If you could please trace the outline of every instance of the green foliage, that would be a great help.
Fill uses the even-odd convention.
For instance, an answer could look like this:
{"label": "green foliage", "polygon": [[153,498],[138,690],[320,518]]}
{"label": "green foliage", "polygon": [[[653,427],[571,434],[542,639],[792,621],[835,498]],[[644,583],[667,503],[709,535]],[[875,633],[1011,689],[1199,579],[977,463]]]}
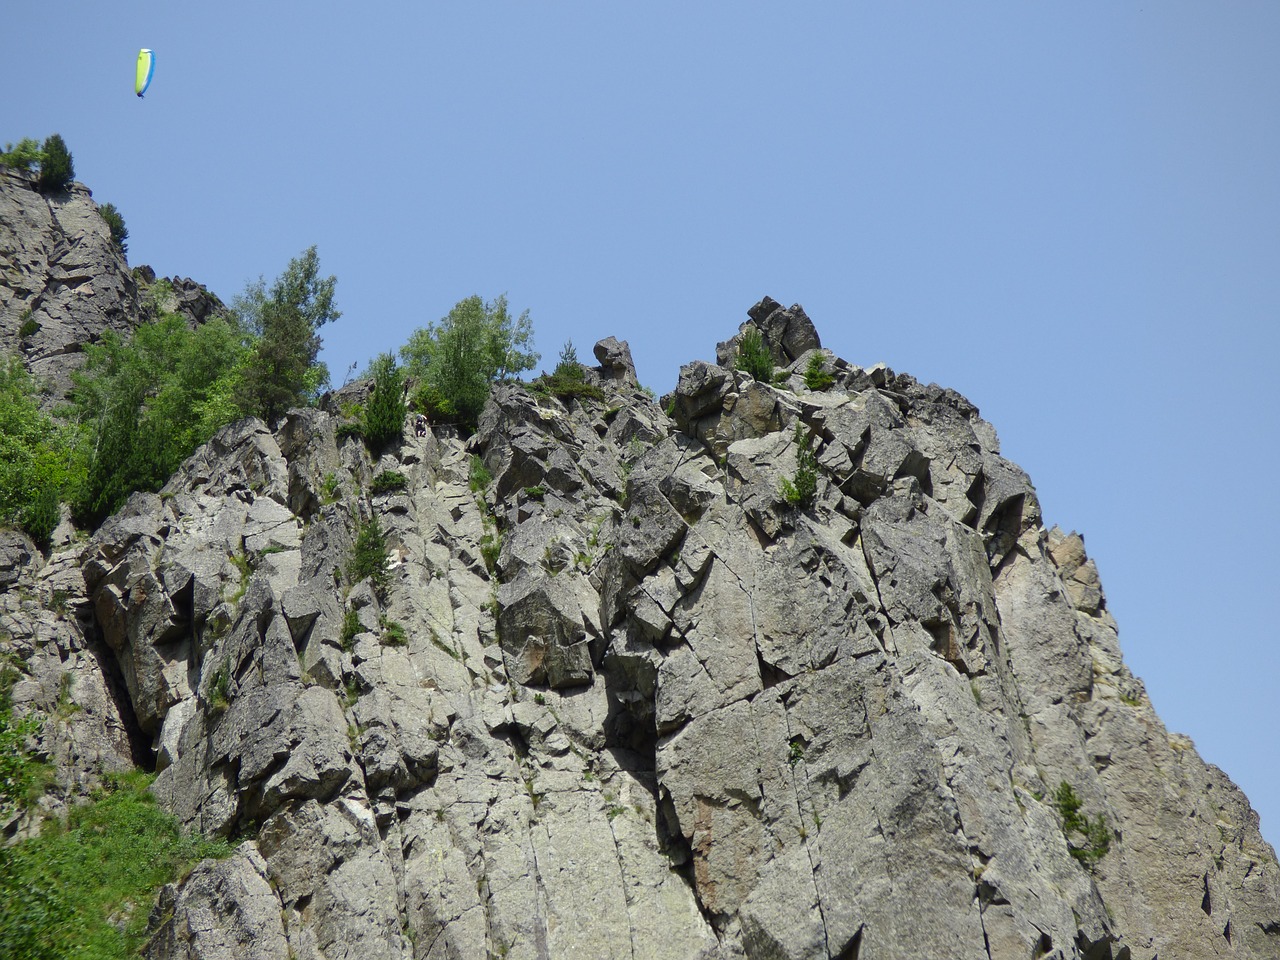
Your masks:
{"label": "green foliage", "polygon": [[43,716],[34,712],[17,719],[12,712],[12,689],[19,677],[18,672],[8,663],[0,661],[0,816],[7,815],[15,806],[25,806],[36,799],[44,784],[48,768],[29,751],[26,745],[28,738],[39,732],[44,722]]}
{"label": "green foliage", "polygon": [[810,357],[804,375],[804,380],[807,388],[815,392],[827,389],[835,382],[835,377],[825,369],[825,362],[821,353],[815,352]]}
{"label": "green foliage", "polygon": [[491,575],[496,574],[497,570],[497,565],[501,550],[501,534],[495,530],[482,535],[480,542],[481,555],[487,569]]}
{"label": "green foliage", "polygon": [[801,423],[797,422],[793,441],[797,444],[797,470],[792,480],[784,477],[780,479],[780,490],[785,500],[794,507],[806,508],[812,503],[816,494],[818,475],[816,455],[814,451],[814,432],[810,431],[806,434]]}
{"label": "green foliage", "polygon": [[79,482],[79,473],[83,468],[77,452],[77,435],[74,429],[56,423],[39,409],[36,384],[16,357],[0,358],[0,524],[21,527],[37,544],[44,545],[59,521],[59,504]]}
{"label": "green foliage", "polygon": [[405,646],[408,641],[406,630],[400,623],[393,621],[384,615],[379,620],[382,631],[381,642],[388,646]]}
{"label": "green foliage", "polygon": [[321,495],[323,504],[330,504],[336,502],[340,493],[340,482],[335,472],[330,472],[325,476],[321,485]]}
{"label": "green foliage", "polygon": [[473,455],[470,462],[469,481],[470,488],[473,493],[482,494],[492,482],[492,477],[481,457]]}
{"label": "green foliage", "polygon": [[222,426],[242,415],[234,398],[250,357],[250,348],[233,325],[216,318],[191,330],[180,315],[168,315],[153,323],[140,326],[128,342],[109,329],[98,344],[85,345],[86,363],[73,377],[72,409],[85,433],[87,465],[85,481],[74,502],[78,518],[94,522],[117,510],[132,491],[157,491],[186,457]]}
{"label": "green foliage", "polygon": [[74,168],[72,156],[61,136],[55,133],[45,139],[41,153],[40,170],[37,182],[37,189],[43,193],[53,193],[66,190],[71,184],[74,178]]}
{"label": "green foliage", "polygon": [[169,312],[176,303],[175,291],[171,281],[166,278],[158,278],[148,285],[135,270],[134,275],[140,287],[145,286],[145,295],[143,299],[143,311],[144,315],[159,317]]}
{"label": "green foliage", "polygon": [[34,318],[32,309],[28,308],[20,315],[19,338],[26,339],[34,335],[41,327],[40,323]]}
{"label": "green foliage", "polygon": [[200,859],[227,856],[233,851],[229,843],[184,836],[175,819],[157,806],[147,789],[152,778],[140,773],[115,777],[85,805],[72,809],[65,824],[54,823],[39,836],[0,850],[0,959],[15,960],[104,960],[136,956],[144,940],[151,905],[160,886],[175,881]]}
{"label": "green foliage", "polygon": [[405,489],[407,485],[407,479],[401,472],[388,470],[381,472],[374,477],[370,484],[371,494],[378,495]]}
{"label": "green foliage", "polygon": [[292,260],[268,291],[262,279],[248,285],[244,293],[233,301],[233,310],[243,329],[254,337],[253,355],[246,367],[238,401],[245,411],[272,423],[292,407],[305,405],[314,400],[328,383],[328,368],[317,360],[322,343],[318,328],[341,317],[333,301],[337,277],[320,278],[317,249],[314,245]]}
{"label": "green foliage", "polygon": [[371,365],[370,374],[374,381],[374,387],[364,412],[364,438],[374,450],[379,449],[391,442],[401,438],[406,414],[404,399],[404,370],[397,365],[394,355],[389,352],[378,356]]}
{"label": "green foliage", "polygon": [[585,369],[579,361],[575,347],[571,341],[567,341],[561,351],[557,365],[550,375],[545,375],[537,379],[532,386],[535,391],[554,396],[563,401],[567,401],[574,398],[588,398],[602,401],[606,399],[604,392],[597,386],[586,382]]}
{"label": "green foliage", "polygon": [[338,423],[335,432],[336,438],[339,442],[350,438],[363,439],[364,431],[362,424],[359,422],[350,421]]}
{"label": "green foliage", "polygon": [[124,219],[113,203],[107,203],[99,206],[99,213],[108,225],[111,238],[123,254],[127,254],[127,246],[128,230],[125,224]]}
{"label": "green foliage", "polygon": [[538,392],[556,397],[564,402],[579,397],[604,402],[607,396],[598,386],[586,382],[579,367],[577,376],[544,375],[532,383],[532,389]]}
{"label": "green foliage", "polygon": [[774,374],[774,362],[771,354],[764,342],[763,337],[754,327],[749,327],[741,335],[738,345],[738,355],[736,361],[736,369],[747,373],[757,380],[767,383],[771,382]]}
{"label": "green foliage", "polygon": [[389,580],[389,572],[387,568],[388,553],[385,538],[376,514],[373,514],[368,522],[359,524],[353,553],[348,563],[347,572],[348,580],[353,584],[368,578],[375,593],[380,597],[384,596]]}
{"label": "green foliage", "polygon": [[41,162],[43,155],[39,142],[31,138],[24,138],[17,144],[7,143],[4,151],[0,153],[0,166],[23,171],[29,171]]}
{"label": "green foliage", "polygon": [[426,414],[431,422],[440,423],[453,423],[459,419],[458,412],[452,401],[441,392],[434,384],[424,382],[419,384],[413,392],[410,399],[410,407],[416,412]]}
{"label": "green foliage", "polygon": [[[435,404],[447,404],[464,424],[474,427],[494,382],[508,379],[522,371],[532,369],[540,355],[531,350],[533,332],[527,309],[517,318],[512,318],[504,295],[487,304],[478,295],[462,300],[440,322],[415,331],[400,352],[408,374],[433,388]],[[433,413],[424,406],[418,406],[425,412]]]}
{"label": "green foliage", "polygon": [[552,376],[558,378],[562,378],[581,381],[585,378],[584,370],[578,358],[574,344],[569,340],[564,345],[560,353],[557,365],[554,369]]}
{"label": "green foliage", "polygon": [[542,501],[545,497],[547,489],[544,485],[539,485],[524,487],[525,496],[529,499],[537,501]]}
{"label": "green foliage", "polygon": [[340,644],[344,650],[350,651],[354,646],[355,637],[362,632],[363,628],[360,622],[358,610],[351,608],[346,610],[340,632],[339,639]]}
{"label": "green foliage", "polygon": [[218,667],[211,679],[208,694],[208,701],[210,710],[213,715],[222,714],[230,705],[231,700],[230,687],[230,661],[224,660]]}
{"label": "green foliage", "polygon": [[1104,815],[1100,813],[1093,819],[1081,814],[1082,801],[1068,782],[1062,781],[1053,796],[1053,802],[1062,820],[1062,827],[1071,855],[1090,868],[1106,855],[1110,847],[1110,831],[1107,826]]}
{"label": "green foliage", "polygon": [[802,741],[797,738],[789,741],[788,760],[789,766],[793,768],[805,757],[805,749]]}

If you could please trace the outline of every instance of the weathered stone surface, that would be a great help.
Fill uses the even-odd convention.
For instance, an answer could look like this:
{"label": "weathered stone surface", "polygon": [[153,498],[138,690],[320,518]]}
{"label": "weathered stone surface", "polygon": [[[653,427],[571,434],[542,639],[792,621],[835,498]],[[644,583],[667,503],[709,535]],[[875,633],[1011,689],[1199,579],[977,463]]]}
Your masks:
{"label": "weathered stone surface", "polygon": [[716,346],[717,363],[725,367],[733,367],[737,354],[737,345],[743,332],[750,326],[759,332],[776,363],[786,367],[809,351],[822,348],[815,326],[798,303],[786,309],[770,297],[765,297],[748,310],[749,321],[743,323],[735,337]]}
{"label": "weathered stone surface", "polygon": [[176,888],[166,888],[157,907],[159,926],[142,952],[150,960],[176,959],[191,960],[285,960],[292,955],[282,921],[281,904],[269,881],[267,866],[252,844],[244,844],[228,860],[203,862]]}
{"label": "weathered stone surface", "polygon": [[[29,369],[43,379],[50,388],[50,403],[62,399],[71,387],[70,373],[80,365],[82,345],[97,341],[107,328],[125,334],[136,326],[139,309],[137,287],[88,189],[78,182],[64,193],[46,196],[35,190],[35,176],[0,168],[0,353],[21,355]],[[30,320],[37,325],[34,333],[22,337],[22,326]]]}
{"label": "weathered stone surface", "polygon": [[634,362],[627,341],[620,341],[611,336],[597,342],[592,350],[605,375],[611,379],[620,380],[632,385],[638,384]]}
{"label": "weathered stone surface", "polygon": [[[359,442],[337,443],[330,413],[294,411],[274,432],[255,420],[229,426],[193,455],[158,496],[137,495],[89,541],[46,559],[15,539],[0,541],[0,636],[22,666],[13,699],[20,710],[55,711],[62,683],[93,722],[41,733],[68,795],[106,770],[154,758],[157,799],[192,829],[251,838],[230,861],[203,865],[164,895],[148,957],[625,958],[1033,958],[1275,957],[1280,943],[1280,870],[1243,795],[1157,719],[1140,681],[1127,671],[1100,583],[1080,537],[1044,529],[1030,479],[1000,456],[994,432],[961,396],[889,371],[829,360],[837,383],[813,393],[795,371],[819,347],[804,311],[764,300],[750,316],[792,375],[776,387],[706,362],[683,367],[669,418],[634,386],[619,345],[602,342],[605,400],[560,401],[511,383],[497,387],[473,437],[410,437],[375,460]],[[350,583],[347,570],[358,522],[378,517],[390,560],[385,584]],[[813,436],[819,479],[812,503],[786,504],[779,483],[797,471],[795,427]],[[1068,783],[1096,833],[1067,832],[1053,796]],[[406,475],[403,493],[372,497],[367,480],[382,469]],[[493,475],[487,489],[472,489],[473,457]],[[65,613],[45,609],[57,590]]]}

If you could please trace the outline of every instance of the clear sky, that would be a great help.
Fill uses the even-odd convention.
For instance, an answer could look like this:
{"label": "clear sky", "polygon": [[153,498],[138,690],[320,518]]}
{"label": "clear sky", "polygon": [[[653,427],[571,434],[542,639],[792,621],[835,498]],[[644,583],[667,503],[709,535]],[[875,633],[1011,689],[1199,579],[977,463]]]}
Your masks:
{"label": "clear sky", "polygon": [[[529,309],[547,369],[570,338],[584,360],[607,334],[630,340],[642,381],[662,394],[674,385],[681,362],[710,358],[762,295],[805,306],[828,348],[858,365],[878,363],[960,390],[998,428],[1005,454],[1031,473],[1048,523],[1081,531],[1100,570],[1130,668],[1144,679],[1160,716],[1247,791],[1273,844],[1280,842],[1280,655],[1274,618],[1280,433],[1276,411],[1280,334],[1280,5],[1271,0],[1032,3],[603,2],[172,2],[11,3],[0,25],[0,141],[62,133],[74,155],[77,177],[121,210],[130,231],[130,262],[203,282],[226,300],[315,243],[345,316],[322,332],[335,381],[473,293]],[[156,79],[145,101],[133,97],[133,58],[144,45],[157,51]]]}

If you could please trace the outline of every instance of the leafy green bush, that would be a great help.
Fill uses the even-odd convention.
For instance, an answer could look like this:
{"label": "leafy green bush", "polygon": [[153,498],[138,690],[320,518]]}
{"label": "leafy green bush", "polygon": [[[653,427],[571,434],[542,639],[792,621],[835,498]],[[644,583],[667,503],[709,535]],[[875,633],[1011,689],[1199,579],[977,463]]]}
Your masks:
{"label": "leafy green bush", "polygon": [[527,309],[517,318],[511,318],[505,295],[488,304],[476,295],[460,301],[440,322],[415,331],[400,352],[409,377],[419,379],[433,389],[433,394],[419,398],[418,409],[433,415],[423,402],[429,400],[438,406],[447,405],[464,425],[474,426],[495,382],[504,381],[525,370],[532,369],[540,357],[530,349],[533,332]]}
{"label": "leafy green bush", "polygon": [[578,359],[576,349],[571,341],[567,341],[561,351],[557,365],[551,374],[543,376],[534,381],[531,388],[537,392],[552,395],[563,401],[567,401],[574,398],[587,398],[602,401],[606,399],[605,393],[598,386],[586,382],[585,369]]}
{"label": "leafy green bush", "polygon": [[0,958],[22,960],[100,960],[135,957],[144,940],[151,905],[160,886],[173,881],[202,858],[227,856],[233,851],[229,843],[184,836],[175,819],[157,806],[147,789],[152,778],[142,773],[115,777],[85,805],[72,809],[65,824],[55,822],[39,836],[0,850]]}
{"label": "leafy green bush", "polygon": [[825,363],[822,354],[816,352],[811,355],[806,368],[804,376],[805,383],[808,389],[816,392],[829,388],[835,381],[835,377],[825,369]]}
{"label": "leafy green bush", "polygon": [[480,540],[480,547],[482,558],[490,575],[495,574],[497,570],[497,565],[501,550],[501,535],[497,530],[483,534]]}
{"label": "leafy green bush", "polygon": [[74,168],[72,155],[60,135],[55,133],[46,138],[41,153],[39,175],[37,181],[37,189],[43,193],[52,193],[64,191],[70,186],[74,178]]}
{"label": "leafy green bush", "polygon": [[17,144],[8,143],[0,154],[0,166],[29,172],[32,168],[41,162],[42,154],[40,144],[32,138],[24,138]]}
{"label": "leafy green bush", "polygon": [[381,472],[375,476],[371,482],[370,488],[373,495],[378,495],[405,489],[407,485],[407,479],[401,472],[388,470]]}
{"label": "leafy green bush", "polygon": [[735,366],[739,370],[747,373],[757,380],[767,383],[772,381],[774,370],[774,363],[772,355],[766,345],[760,332],[752,326],[741,334],[738,345],[738,354]]}
{"label": "leafy green bush", "polygon": [[350,421],[338,423],[335,432],[336,438],[339,442],[350,438],[363,439],[364,435],[364,428],[360,422]]}
{"label": "leafy green bush", "polygon": [[362,632],[363,628],[359,618],[359,611],[351,607],[345,611],[339,637],[340,644],[344,650],[350,651],[354,646],[355,637]]}
{"label": "leafy green bush", "polygon": [[75,429],[56,423],[39,409],[37,387],[19,359],[0,357],[0,524],[19,526],[38,544],[45,545],[60,518],[59,503],[80,485],[84,467]]}
{"label": "leafy green bush", "polygon": [[118,509],[132,491],[157,491],[189,454],[210,438],[217,429],[243,415],[235,399],[251,354],[240,332],[224,320],[214,319],[192,330],[180,315],[167,315],[154,323],[141,325],[128,342],[109,329],[98,344],[85,345],[86,364],[73,376],[72,411],[84,429],[88,460],[85,480],[74,505],[78,519],[93,523]]}
{"label": "leafy green bush", "polygon": [[377,515],[373,514],[368,522],[359,524],[352,556],[347,567],[347,576],[350,583],[354,584],[368,578],[376,594],[380,597],[384,596],[389,578],[387,566],[388,554],[386,543]]}
{"label": "leafy green bush", "polygon": [[780,485],[782,495],[790,505],[802,508],[808,507],[813,501],[817,490],[817,459],[813,449],[814,441],[814,434],[812,430],[806,434],[801,423],[797,422],[793,439],[797,445],[797,469],[793,479],[781,478]]}
{"label": "leafy green bush", "polygon": [[380,625],[382,629],[381,642],[387,646],[402,646],[407,645],[408,641],[407,633],[403,625],[390,619],[384,615],[380,619]]}
{"label": "leafy green bush", "polygon": [[393,353],[383,353],[376,358],[370,368],[370,375],[374,381],[374,387],[364,412],[364,436],[370,447],[376,450],[401,437],[406,413],[404,398],[404,371],[397,364]]}
{"label": "leafy green bush", "polygon": [[423,382],[416,387],[410,398],[410,407],[416,412],[425,414],[432,423],[453,423],[459,420],[458,411],[450,399],[443,394],[434,384]]}
{"label": "leafy green bush", "polygon": [[1110,831],[1107,826],[1104,815],[1100,813],[1093,819],[1081,814],[1082,801],[1068,782],[1062,781],[1053,796],[1053,802],[1062,820],[1062,827],[1071,855],[1085,865],[1091,867],[1104,857],[1110,850]]}
{"label": "leafy green bush", "polygon": [[99,213],[108,225],[112,241],[116,244],[122,254],[127,254],[127,245],[128,231],[122,216],[113,203],[106,203],[99,207]]}

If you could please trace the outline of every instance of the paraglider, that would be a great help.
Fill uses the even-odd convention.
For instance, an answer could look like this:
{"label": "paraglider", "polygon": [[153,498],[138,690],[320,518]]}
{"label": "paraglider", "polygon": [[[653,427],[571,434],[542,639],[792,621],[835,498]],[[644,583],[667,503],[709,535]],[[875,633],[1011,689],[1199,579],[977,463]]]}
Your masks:
{"label": "paraglider", "polygon": [[135,93],[141,99],[151,83],[154,71],[155,60],[153,50],[142,48],[138,54],[136,68]]}

